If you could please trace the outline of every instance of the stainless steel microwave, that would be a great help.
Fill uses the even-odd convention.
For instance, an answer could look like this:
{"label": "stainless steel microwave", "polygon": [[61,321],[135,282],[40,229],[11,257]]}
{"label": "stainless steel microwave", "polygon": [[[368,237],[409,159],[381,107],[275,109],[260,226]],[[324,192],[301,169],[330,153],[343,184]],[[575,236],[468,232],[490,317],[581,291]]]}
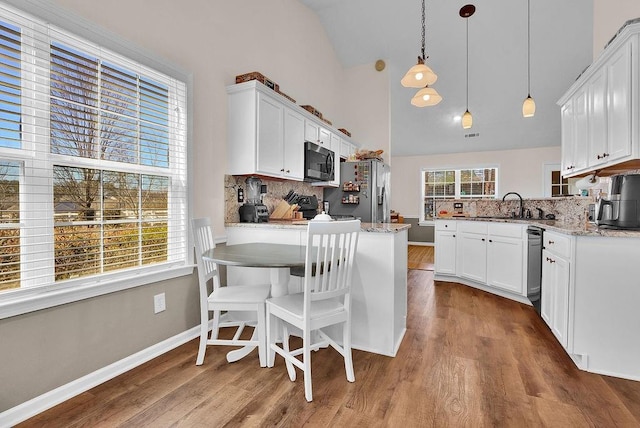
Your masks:
{"label": "stainless steel microwave", "polygon": [[335,153],[328,149],[317,144],[305,140],[304,149],[304,161],[305,165],[304,174],[304,181],[310,182],[325,181],[330,181],[334,180],[335,172]]}

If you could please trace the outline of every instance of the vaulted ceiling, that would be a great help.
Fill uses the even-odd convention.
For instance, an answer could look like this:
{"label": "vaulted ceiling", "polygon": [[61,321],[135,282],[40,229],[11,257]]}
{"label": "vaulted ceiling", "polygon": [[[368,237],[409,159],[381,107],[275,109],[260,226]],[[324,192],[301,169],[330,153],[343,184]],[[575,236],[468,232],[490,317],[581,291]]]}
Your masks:
{"label": "vaulted ceiling", "polygon": [[427,63],[439,77],[433,86],[444,98],[438,106],[418,108],[411,105],[410,101],[417,89],[401,87],[400,80],[406,71],[415,64],[421,48],[421,0],[300,0],[317,13],[340,60],[346,68],[382,59],[386,62],[390,78],[391,120],[391,148],[394,156],[466,152],[560,145],[560,113],[556,102],[582,71],[592,62],[593,0],[532,0],[530,16],[531,94],[535,99],[537,108],[534,118],[522,118],[522,103],[527,95],[527,0],[476,0],[476,13],[468,19],[469,43],[469,108],[475,121],[471,129],[463,130],[458,117],[465,111],[466,95],[466,21],[458,15],[460,8],[468,1],[426,0],[426,45]]}

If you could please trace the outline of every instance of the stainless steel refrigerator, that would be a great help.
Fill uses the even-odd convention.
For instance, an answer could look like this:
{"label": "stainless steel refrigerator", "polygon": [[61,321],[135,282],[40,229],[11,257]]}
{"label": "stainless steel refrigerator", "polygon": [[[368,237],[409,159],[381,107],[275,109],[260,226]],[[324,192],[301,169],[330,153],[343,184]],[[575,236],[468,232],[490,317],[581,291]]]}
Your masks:
{"label": "stainless steel refrigerator", "polygon": [[351,162],[340,162],[340,174],[341,186],[337,188],[325,188],[323,197],[329,206],[329,214],[336,218],[352,216],[358,218],[363,222],[380,223],[390,223],[390,205],[389,200],[390,178],[390,167],[382,162],[374,160]]}

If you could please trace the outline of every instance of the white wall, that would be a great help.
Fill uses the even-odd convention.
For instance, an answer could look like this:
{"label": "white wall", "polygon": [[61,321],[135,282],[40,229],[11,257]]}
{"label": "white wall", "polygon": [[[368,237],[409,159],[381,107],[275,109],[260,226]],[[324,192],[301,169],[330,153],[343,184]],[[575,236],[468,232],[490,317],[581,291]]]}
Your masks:
{"label": "white wall", "polygon": [[382,149],[385,162],[390,164],[390,109],[389,80],[388,67],[380,72],[375,70],[374,64],[366,64],[345,70],[342,98],[345,118],[350,125],[346,128],[351,132],[353,140],[361,145],[361,149],[375,150]]}
{"label": "white wall", "polygon": [[601,53],[607,43],[616,33],[621,26],[628,20],[640,17],[640,1],[636,0],[594,0],[594,20],[593,43],[593,55],[594,59]]}
{"label": "white wall", "polygon": [[523,198],[543,197],[543,164],[548,163],[559,163],[561,155],[560,146],[552,147],[502,151],[476,152],[427,156],[393,157],[392,171],[391,202],[391,208],[406,217],[418,217],[420,213],[421,195],[421,169],[426,168],[463,168],[490,165],[498,166],[499,181],[498,195],[511,191],[515,191],[521,194]]}

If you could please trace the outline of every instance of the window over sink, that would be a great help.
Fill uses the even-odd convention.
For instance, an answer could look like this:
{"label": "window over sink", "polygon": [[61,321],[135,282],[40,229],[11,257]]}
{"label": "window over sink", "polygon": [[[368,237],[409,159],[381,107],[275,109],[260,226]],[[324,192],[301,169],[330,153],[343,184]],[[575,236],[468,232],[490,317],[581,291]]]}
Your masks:
{"label": "window over sink", "polygon": [[422,206],[421,221],[433,221],[435,214],[435,202],[440,199],[489,198],[495,198],[497,193],[498,179],[498,167],[483,167],[459,169],[422,169]]}

